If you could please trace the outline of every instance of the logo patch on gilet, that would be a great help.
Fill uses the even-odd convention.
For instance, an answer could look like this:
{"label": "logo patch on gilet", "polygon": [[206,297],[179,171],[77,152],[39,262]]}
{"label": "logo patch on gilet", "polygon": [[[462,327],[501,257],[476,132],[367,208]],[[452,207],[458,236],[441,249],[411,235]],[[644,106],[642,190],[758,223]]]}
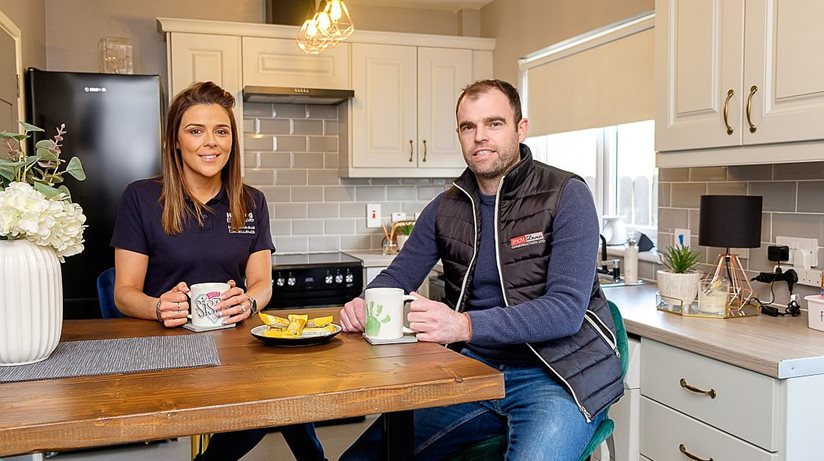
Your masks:
{"label": "logo patch on gilet", "polygon": [[542,232],[535,232],[533,233],[527,234],[515,237],[510,239],[510,245],[512,249],[515,249],[536,244],[544,243],[545,239]]}

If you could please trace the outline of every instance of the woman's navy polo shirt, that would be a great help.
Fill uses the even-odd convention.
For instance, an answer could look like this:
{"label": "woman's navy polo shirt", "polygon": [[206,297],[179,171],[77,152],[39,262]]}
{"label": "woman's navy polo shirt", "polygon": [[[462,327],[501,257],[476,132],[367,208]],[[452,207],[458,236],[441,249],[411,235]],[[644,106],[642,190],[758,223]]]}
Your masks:
{"label": "woman's navy polo shirt", "polygon": [[196,219],[186,217],[183,233],[172,236],[164,234],[162,223],[162,207],[159,202],[162,186],[159,178],[138,180],[128,186],[122,196],[111,242],[111,246],[147,255],[149,259],[143,290],[149,296],[158,297],[182,281],[189,285],[206,282],[225,282],[232,279],[241,287],[245,286],[245,267],[251,253],[263,250],[275,250],[270,233],[269,216],[265,198],[259,190],[246,186],[254,203],[244,226],[235,233],[230,230],[230,215],[228,198],[224,188],[206,204],[214,213],[204,213],[204,224],[201,229]]}

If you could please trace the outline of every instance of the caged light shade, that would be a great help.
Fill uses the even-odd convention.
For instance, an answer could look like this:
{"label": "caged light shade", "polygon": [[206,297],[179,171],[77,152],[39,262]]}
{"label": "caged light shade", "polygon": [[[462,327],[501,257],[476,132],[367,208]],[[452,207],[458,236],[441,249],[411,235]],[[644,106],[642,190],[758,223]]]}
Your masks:
{"label": "caged light shade", "polygon": [[328,48],[336,46],[339,42],[348,38],[355,31],[348,8],[343,0],[327,0],[324,10],[318,10],[319,0],[317,1],[314,16],[306,20],[303,24],[296,40],[298,47],[307,54],[319,54]]}

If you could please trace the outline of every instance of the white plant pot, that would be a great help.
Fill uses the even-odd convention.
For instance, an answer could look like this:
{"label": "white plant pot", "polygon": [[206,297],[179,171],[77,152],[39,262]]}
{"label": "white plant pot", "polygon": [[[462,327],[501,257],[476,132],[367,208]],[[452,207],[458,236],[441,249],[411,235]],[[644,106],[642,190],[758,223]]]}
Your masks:
{"label": "white plant pot", "polygon": [[407,235],[397,235],[396,239],[397,243],[398,251],[402,250],[405,243],[408,240],[409,236]]}
{"label": "white plant pot", "polygon": [[59,261],[54,251],[50,248],[40,246],[26,240],[0,240],[0,366],[21,365],[42,361],[49,357],[59,343],[62,328],[63,312],[62,277]]}
{"label": "white plant pot", "polygon": [[658,290],[661,296],[670,304],[678,305],[682,301],[684,306],[689,306],[697,297],[701,276],[700,272],[674,273],[664,270],[657,270],[657,280]]}

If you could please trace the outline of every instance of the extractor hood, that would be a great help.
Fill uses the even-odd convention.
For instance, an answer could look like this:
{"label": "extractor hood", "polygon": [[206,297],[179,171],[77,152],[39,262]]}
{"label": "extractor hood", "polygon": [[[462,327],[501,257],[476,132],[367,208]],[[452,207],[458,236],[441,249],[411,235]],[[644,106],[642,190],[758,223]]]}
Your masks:
{"label": "extractor hood", "polygon": [[243,90],[243,101],[248,102],[281,103],[304,104],[316,104],[333,105],[338,104],[354,97],[354,90],[326,89],[282,87],[260,86],[245,86]]}

